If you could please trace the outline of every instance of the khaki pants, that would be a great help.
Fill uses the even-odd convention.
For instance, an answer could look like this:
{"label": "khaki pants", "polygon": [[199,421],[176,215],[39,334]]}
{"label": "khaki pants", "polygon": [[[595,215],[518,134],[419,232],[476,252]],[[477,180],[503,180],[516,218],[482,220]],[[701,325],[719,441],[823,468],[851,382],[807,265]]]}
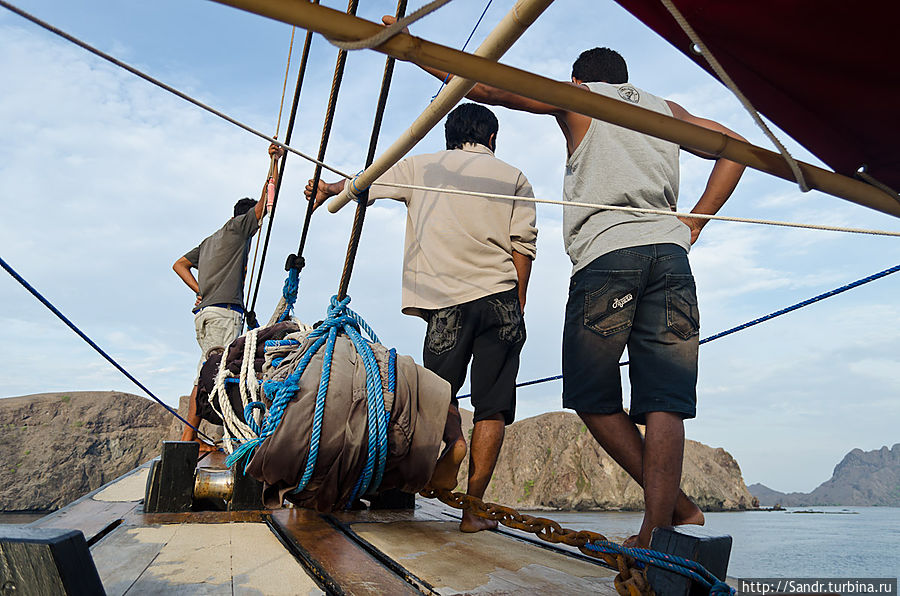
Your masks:
{"label": "khaki pants", "polygon": [[201,349],[201,358],[199,363],[197,377],[199,378],[200,369],[205,361],[210,350],[217,347],[227,347],[234,339],[238,337],[242,328],[242,315],[234,310],[214,306],[210,306],[202,309],[195,314],[195,325],[197,341]]}

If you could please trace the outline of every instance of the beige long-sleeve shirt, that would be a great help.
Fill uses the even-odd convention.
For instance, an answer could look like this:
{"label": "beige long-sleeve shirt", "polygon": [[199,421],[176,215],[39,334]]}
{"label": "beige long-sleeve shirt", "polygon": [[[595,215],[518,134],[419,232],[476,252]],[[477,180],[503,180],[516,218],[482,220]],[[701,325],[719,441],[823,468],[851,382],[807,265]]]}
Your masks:
{"label": "beige long-sleeve shirt", "polygon": [[[491,199],[455,194],[454,189],[533,198],[532,188],[522,172],[495,157],[490,149],[480,144],[466,144],[463,149],[413,156],[403,160],[384,173],[370,189],[370,199],[389,198],[405,202],[408,207],[402,279],[402,313],[421,316],[423,310],[438,309],[470,301],[515,287],[517,278],[512,255],[514,251],[534,259],[536,252],[536,212],[534,203],[503,199]],[[395,183],[442,188],[441,192],[416,190],[394,187],[389,183]]]}

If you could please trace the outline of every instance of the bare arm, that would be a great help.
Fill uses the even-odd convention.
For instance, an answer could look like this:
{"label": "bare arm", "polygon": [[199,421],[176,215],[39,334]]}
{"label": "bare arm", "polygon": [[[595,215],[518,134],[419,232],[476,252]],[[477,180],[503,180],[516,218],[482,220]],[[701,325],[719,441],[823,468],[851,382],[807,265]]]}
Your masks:
{"label": "bare arm", "polygon": [[[316,193],[315,203],[312,209],[316,209],[331,197],[340,193],[344,188],[347,180],[340,180],[334,183],[327,183],[320,179],[318,182],[318,188]],[[305,188],[304,193],[308,200],[312,200],[313,190],[313,179],[310,179]]]}
{"label": "bare arm", "polygon": [[198,283],[191,270],[192,264],[186,257],[180,257],[173,265],[173,269],[176,273],[184,282],[187,286],[195,292],[196,298],[195,307],[202,299],[200,292]]}
{"label": "bare arm", "polygon": [[527,287],[529,282],[533,262],[532,258],[518,252],[512,251],[513,263],[517,273],[518,289],[518,295],[520,304],[520,308],[524,311],[526,300]]}
{"label": "bare arm", "polygon": [[[715,215],[731,195],[743,173],[745,166],[732,161],[709,154],[701,152],[689,150],[697,156],[716,160],[704,191],[691,213]],[[714,121],[694,116],[675,102],[667,101],[675,118],[722,133],[739,140],[747,140],[738,134],[724,126]],[[703,227],[707,224],[709,220],[690,218],[681,219],[691,230],[691,244],[695,243]]]}
{"label": "bare arm", "polygon": [[[279,145],[271,144],[268,150],[269,155],[273,158],[271,168],[273,181],[277,183],[278,169],[278,165],[279,159],[284,155],[284,151]],[[266,208],[268,195],[267,191],[268,179],[259,200],[254,207],[254,210],[257,220],[261,220],[265,212]]]}

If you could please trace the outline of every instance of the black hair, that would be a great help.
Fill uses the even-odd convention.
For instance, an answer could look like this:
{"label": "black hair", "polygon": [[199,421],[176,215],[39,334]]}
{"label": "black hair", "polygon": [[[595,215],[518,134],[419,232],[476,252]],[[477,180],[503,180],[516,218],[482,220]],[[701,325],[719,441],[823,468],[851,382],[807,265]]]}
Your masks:
{"label": "black hair", "polygon": [[473,103],[467,103],[457,106],[448,116],[445,123],[445,130],[446,146],[448,150],[459,149],[466,143],[476,143],[484,145],[492,149],[490,139],[491,135],[496,135],[498,131],[498,122],[496,116],[488,109],[483,106]]}
{"label": "black hair", "polygon": [[599,47],[582,52],[573,64],[572,71],[572,77],[583,82],[603,82],[613,84],[628,83],[628,74],[626,62],[619,53],[612,49]]}
{"label": "black hair", "polygon": [[250,198],[246,197],[236,202],[234,206],[234,217],[242,215],[254,208],[257,202]]}

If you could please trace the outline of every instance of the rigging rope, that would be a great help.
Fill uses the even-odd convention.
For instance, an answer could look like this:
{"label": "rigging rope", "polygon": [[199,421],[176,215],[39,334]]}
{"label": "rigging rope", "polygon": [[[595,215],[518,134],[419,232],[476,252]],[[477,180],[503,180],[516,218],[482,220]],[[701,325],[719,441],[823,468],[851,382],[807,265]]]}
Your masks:
{"label": "rigging rope", "polygon": [[566,201],[472,191],[432,187],[391,182],[375,182],[380,186],[387,186],[443,194],[451,193],[461,195],[485,198],[530,202],[543,204],[560,205],[566,207],[580,207],[593,209],[652,214],[685,218],[712,220],[796,228],[895,237],[900,237],[900,232],[801,223],[772,220],[679,212],[666,210],[609,205],[601,205],[593,203],[570,201]]}
{"label": "rigging rope", "polygon": [[[280,100],[275,134],[272,138],[277,138],[279,134],[285,97],[293,50],[293,45],[296,27],[292,27],[282,91]],[[267,202],[263,212],[263,218],[274,205],[275,195],[275,186],[272,180],[275,174],[276,162],[275,156],[271,156],[271,161],[266,182],[263,187],[261,200],[267,195]],[[256,264],[262,239],[262,234],[258,234],[256,240],[253,259],[246,293],[242,303],[246,307],[247,302],[246,297],[253,287],[253,281],[256,269]],[[251,309],[245,312],[245,319],[248,329],[259,327],[255,312]]]}
{"label": "rigging rope", "polygon": [[175,411],[156,396],[92,340],[20,275],[0,256],[0,266],[64,323],[99,354],[155,401],[186,425],[194,429],[199,435],[213,443],[216,441],[191,424]]}
{"label": "rigging rope", "polygon": [[[488,1],[483,11],[462,47],[460,51],[464,51],[473,37],[476,31],[483,19],[493,0],[488,0]],[[436,98],[452,76],[449,72],[443,80],[437,92],[431,97],[432,101]]]}
{"label": "rigging rope", "polygon": [[[266,237],[263,247],[256,287],[255,286],[249,312],[255,315],[255,308],[263,274],[274,221],[274,216],[286,167],[287,153],[281,160],[279,173],[275,185],[275,190]],[[305,75],[313,35],[310,30],[306,36],[304,46],[301,57],[288,125],[285,138],[285,143],[290,143],[298,110],[300,93]],[[320,0],[314,0],[317,5]]]}
{"label": "rigging rope", "polygon": [[[347,295],[349,284],[360,240],[366,212],[368,205],[367,194],[363,194],[362,200],[358,201],[345,260],[339,284],[338,297],[340,299]],[[367,168],[373,163],[375,156],[379,136],[391,84],[395,61],[394,57],[388,56],[386,60],[369,145],[365,163]],[[395,14],[398,22],[402,21],[407,5],[407,0],[398,0]]]}
{"label": "rigging rope", "polygon": [[[276,313],[272,316],[281,322],[291,315],[297,296],[299,285],[299,273],[305,264],[303,254],[315,204],[315,194],[322,171],[322,164],[324,160],[333,123],[336,106],[345,67],[347,54],[347,50],[339,49],[336,62],[320,142],[317,163],[312,180],[313,194],[308,202],[303,224],[299,246],[296,254],[289,256],[286,265],[288,273],[283,290],[283,296],[276,308]],[[358,0],[349,0],[347,13],[355,16],[358,6]]]}
{"label": "rigging rope", "polygon": [[[699,345],[711,342],[783,315],[858,287],[900,271],[900,264],[897,265],[824,293],[742,324],[720,332],[699,341]],[[555,375],[515,384],[517,388],[563,379],[562,375]],[[619,367],[629,365],[628,361],[619,363]],[[471,397],[470,393],[458,397],[462,398]]]}
{"label": "rigging rope", "polygon": [[349,51],[375,48],[400,33],[405,28],[435,11],[451,1],[452,0],[432,0],[432,1],[418,9],[405,18],[400,18],[394,23],[385,27],[374,35],[364,39],[350,42],[331,39],[327,38],[330,43],[344,51]]}
{"label": "rigging rope", "polygon": [[347,179],[352,179],[351,175],[330,166],[321,161],[316,159],[249,126],[149,75],[127,64],[30,14],[3,0],[0,1],[1,6],[56,35],[117,66],[174,95],[232,124],[246,131],[281,147],[287,151],[295,154],[321,167]]}
{"label": "rigging rope", "polygon": [[746,96],[745,96],[691,26],[675,6],[672,0],[660,0],[679,26],[701,53],[722,83],[735,95],[756,123],[779,151],[791,170],[802,192],[806,192],[810,190],[799,164],[762,119],[759,113]]}

